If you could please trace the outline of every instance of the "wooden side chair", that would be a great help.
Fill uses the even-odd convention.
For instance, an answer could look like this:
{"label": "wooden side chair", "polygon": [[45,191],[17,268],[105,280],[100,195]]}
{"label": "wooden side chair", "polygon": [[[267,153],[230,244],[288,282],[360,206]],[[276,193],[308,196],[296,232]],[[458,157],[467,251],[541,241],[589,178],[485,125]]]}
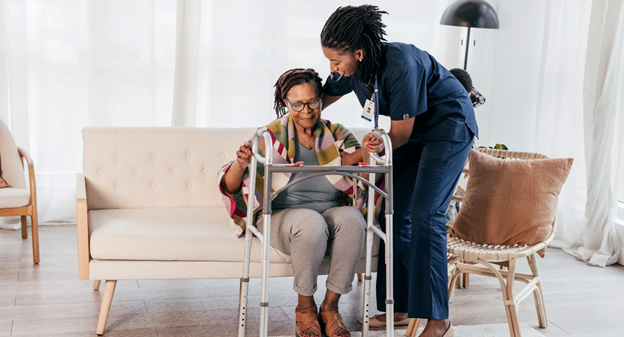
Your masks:
{"label": "wooden side chair", "polygon": [[[447,250],[449,258],[449,282],[448,286],[450,303],[453,299],[456,284],[464,275],[473,274],[498,278],[500,284],[511,337],[522,337],[518,315],[518,307],[521,302],[533,293],[537,313],[539,326],[544,329],[548,326],[548,322],[543,297],[541,282],[536,253],[545,248],[554,238],[556,229],[553,225],[552,231],[545,241],[532,245],[496,246],[475,242],[471,242],[460,239],[448,234]],[[496,157],[514,160],[545,159],[548,158],[541,154],[500,150],[482,149],[480,152]],[[421,322],[421,319],[412,319],[405,336],[415,337]],[[526,258],[532,274],[517,273],[516,269],[518,260]],[[465,189],[457,190],[453,199],[462,202],[465,195]],[[515,291],[513,282],[522,282],[527,285],[519,291]],[[469,174],[469,169],[465,168],[464,172]],[[506,270],[500,270],[503,266]]]}
{"label": "wooden side chair", "polygon": [[[13,138],[8,128],[4,122],[0,120],[0,169],[3,179],[12,187],[0,188],[0,217],[17,216],[21,216],[21,227],[23,240],[28,238],[27,225],[27,216],[31,217],[32,227],[33,262],[37,265],[40,261],[39,250],[36,186],[34,164],[28,153],[24,150],[17,147]],[[27,187],[26,181],[24,175],[24,161],[28,167],[29,181],[29,187]]]}

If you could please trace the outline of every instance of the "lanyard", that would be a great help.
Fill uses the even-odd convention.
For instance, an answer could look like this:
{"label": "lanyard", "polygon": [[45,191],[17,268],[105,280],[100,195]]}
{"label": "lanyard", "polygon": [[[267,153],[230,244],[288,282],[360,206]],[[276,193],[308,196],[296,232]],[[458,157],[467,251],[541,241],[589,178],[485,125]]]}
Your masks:
{"label": "lanyard", "polygon": [[374,113],[374,119],[375,129],[379,128],[378,127],[379,107],[378,90],[378,86],[377,75],[375,75],[374,90],[374,94],[373,92],[374,98],[374,106],[375,104]]}

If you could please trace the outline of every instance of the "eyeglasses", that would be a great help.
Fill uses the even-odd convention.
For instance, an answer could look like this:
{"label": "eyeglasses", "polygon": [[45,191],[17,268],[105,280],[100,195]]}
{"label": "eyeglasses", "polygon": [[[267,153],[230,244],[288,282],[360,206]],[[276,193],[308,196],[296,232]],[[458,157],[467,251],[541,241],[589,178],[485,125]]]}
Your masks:
{"label": "eyeglasses", "polygon": [[294,111],[299,112],[303,111],[306,105],[307,105],[310,110],[314,110],[319,108],[321,103],[321,98],[317,99],[307,102],[308,103],[299,102],[291,103],[286,97],[286,100],[290,106]]}
{"label": "eyeglasses", "polygon": [[[340,80],[344,75],[339,73],[335,71],[332,71],[330,74],[330,79],[334,82],[339,82]],[[336,78],[337,76],[337,80]]]}

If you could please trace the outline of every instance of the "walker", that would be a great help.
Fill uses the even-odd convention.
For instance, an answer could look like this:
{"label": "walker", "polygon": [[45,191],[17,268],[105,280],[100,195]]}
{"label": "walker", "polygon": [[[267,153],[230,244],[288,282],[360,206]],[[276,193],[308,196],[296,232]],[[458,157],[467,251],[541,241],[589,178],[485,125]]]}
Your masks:
{"label": "walker", "polygon": [[[271,206],[271,201],[281,192],[293,185],[310,178],[327,175],[339,175],[353,178],[355,188],[358,180],[369,187],[368,192],[368,206],[366,240],[366,268],[364,280],[363,327],[363,337],[369,337],[369,305],[370,299],[373,235],[377,235],[385,242],[386,284],[386,314],[387,320],[386,329],[387,337],[392,337],[394,333],[393,266],[393,205],[392,188],[393,184],[392,165],[392,146],[389,136],[384,132],[375,128],[374,133],[375,138],[382,139],[386,153],[385,159],[381,158],[376,154],[371,154],[371,161],[369,166],[297,166],[290,164],[273,164],[272,151],[266,151],[265,157],[261,157],[258,152],[258,146],[259,138],[263,138],[267,149],[272,149],[272,143],[269,131],[265,128],[259,128],[252,138],[252,157],[249,167],[250,185],[253,189],[256,183],[257,162],[264,163],[264,207],[262,213],[264,224],[263,234],[253,226],[254,197],[248,198],[245,238],[246,245],[243,276],[241,280],[241,301],[239,307],[239,318],[238,337],[245,337],[249,282],[250,260],[253,234],[263,243],[262,254],[262,274],[260,312],[260,322],[259,337],[267,337],[268,331],[268,309],[269,305],[268,296]],[[289,183],[282,188],[272,193],[272,176],[273,172],[308,172],[313,173]],[[386,221],[387,233],[382,232],[374,223],[374,197],[375,191],[386,199]],[[385,179],[386,193],[374,185],[376,174],[386,174]],[[358,173],[368,173],[370,181],[356,175]]]}

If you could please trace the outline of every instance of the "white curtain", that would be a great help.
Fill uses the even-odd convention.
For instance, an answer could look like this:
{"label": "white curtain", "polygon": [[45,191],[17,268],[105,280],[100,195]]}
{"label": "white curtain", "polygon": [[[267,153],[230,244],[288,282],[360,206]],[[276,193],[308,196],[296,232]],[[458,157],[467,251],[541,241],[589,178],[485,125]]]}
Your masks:
{"label": "white curtain", "polygon": [[[319,35],[325,21],[338,6],[349,4],[334,1],[244,0],[221,1],[205,0],[0,0],[0,117],[9,125],[17,143],[32,154],[37,172],[39,212],[41,222],[75,217],[75,173],[81,171],[82,155],[81,129],[86,126],[175,126],[244,127],[264,125],[272,118],[273,85],[280,74],[292,67],[314,67],[324,79],[328,74],[329,65],[320,49]],[[457,62],[460,29],[438,25],[442,12],[452,0],[402,1],[382,0],[376,4],[391,14],[384,17],[389,40],[411,43],[431,52],[439,59]],[[327,110],[326,117],[349,126],[370,126],[360,118],[356,99],[352,94]]]}
{"label": "white curtain", "polygon": [[162,0],[147,1],[35,0],[2,0],[0,50],[2,55],[0,67],[0,97],[3,108],[0,117],[8,123],[18,145],[29,151],[34,160],[37,173],[39,212],[41,221],[75,217],[74,187],[75,173],[81,171],[82,145],[81,129],[85,126],[170,126],[174,67],[176,8],[175,2]]}
{"label": "white curtain", "polygon": [[525,1],[497,2],[501,28],[495,38],[485,42],[494,45],[495,58],[490,67],[481,63],[475,86],[483,86],[488,101],[484,107],[476,110],[482,133],[480,143],[486,145],[505,143],[511,150],[532,151],[546,154],[550,157],[572,157],[575,161],[567,181],[561,193],[557,219],[557,236],[552,246],[563,248],[572,254],[599,266],[616,263],[622,244],[616,233],[617,188],[623,168],[622,124],[623,120],[622,89],[624,81],[622,75],[622,0],[612,1],[556,0],[529,0]]}
{"label": "white curtain", "polygon": [[535,150],[554,158],[574,158],[572,169],[560,195],[557,219],[557,236],[551,246],[560,247],[566,249],[581,244],[582,230],[586,221],[585,216],[585,206],[587,190],[584,143],[583,84],[591,9],[591,2],[580,0],[552,0],[545,2],[543,38],[540,47],[538,78],[536,88],[537,94],[535,116]]}
{"label": "white curtain", "polygon": [[615,222],[617,214],[619,181],[623,175],[621,163],[624,157],[623,135],[624,127],[624,106],[622,102],[624,83],[623,68],[624,30],[624,0],[610,0],[608,1],[594,1],[591,10],[591,18],[589,30],[589,41],[585,66],[584,97],[585,146],[587,177],[586,223],[583,229],[582,245],[573,253],[593,265],[603,266],[617,262],[622,245],[615,231]]}

